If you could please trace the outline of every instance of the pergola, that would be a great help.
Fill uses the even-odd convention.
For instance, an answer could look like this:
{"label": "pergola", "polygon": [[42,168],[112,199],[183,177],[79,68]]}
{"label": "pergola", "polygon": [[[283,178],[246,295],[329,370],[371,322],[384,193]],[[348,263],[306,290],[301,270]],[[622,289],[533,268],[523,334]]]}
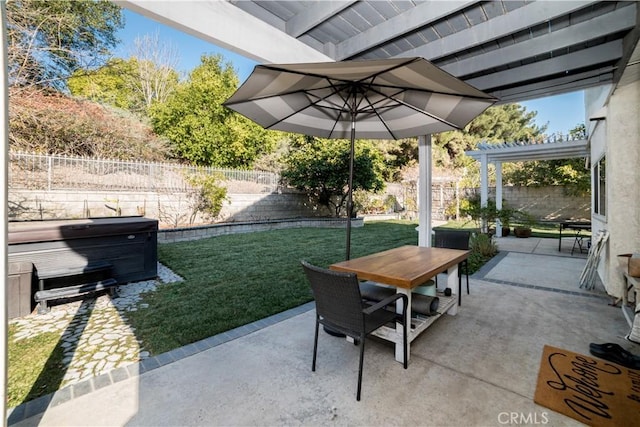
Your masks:
{"label": "pergola", "polygon": [[[187,0],[179,2],[144,0],[114,0],[121,6],[262,63],[289,63],[396,58],[414,56],[423,57],[454,76],[499,99],[498,104],[540,98],[617,82],[639,37],[634,29],[638,19],[637,2],[621,1],[438,1],[416,2],[389,0],[364,1],[348,0],[331,1]],[[431,135],[423,135],[418,138],[420,175],[419,206],[419,245],[430,246],[431,237],[431,172]]]}
{"label": "pergola", "polygon": [[[590,153],[588,139],[575,139],[577,140],[554,142],[519,142],[492,144],[486,143],[480,144],[477,150],[465,152],[467,155],[480,162],[481,194],[481,206],[487,206],[488,200],[488,166],[491,162],[495,165],[496,175],[496,209],[502,209],[502,163],[541,160],[550,160],[589,157]],[[501,237],[501,228],[499,223],[496,229],[496,236]]]}

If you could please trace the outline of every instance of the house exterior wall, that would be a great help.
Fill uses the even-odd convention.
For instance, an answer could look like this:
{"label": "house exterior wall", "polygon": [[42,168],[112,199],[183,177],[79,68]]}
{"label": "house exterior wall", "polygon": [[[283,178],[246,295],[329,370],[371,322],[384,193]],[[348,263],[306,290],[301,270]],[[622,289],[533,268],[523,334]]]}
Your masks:
{"label": "house exterior wall", "polygon": [[[605,120],[591,123],[591,160],[592,166],[606,154],[606,191],[607,195],[605,216],[592,213],[592,221],[593,231],[606,230],[610,233],[608,243],[602,254],[598,271],[609,295],[620,297],[624,288],[624,281],[618,266],[617,254],[640,252],[640,138],[640,120],[640,81],[635,81],[628,84],[617,87],[608,100],[606,108]],[[585,93],[587,117],[600,107],[604,88],[597,90],[590,90]]]}
{"label": "house exterior wall", "polygon": [[610,234],[608,255],[606,261],[609,268],[605,273],[605,281],[608,285],[607,290],[618,297],[623,288],[623,279],[617,266],[617,255],[623,253],[640,252],[640,138],[640,119],[640,80],[616,89],[609,101],[606,120],[607,160],[607,207],[606,224]]}

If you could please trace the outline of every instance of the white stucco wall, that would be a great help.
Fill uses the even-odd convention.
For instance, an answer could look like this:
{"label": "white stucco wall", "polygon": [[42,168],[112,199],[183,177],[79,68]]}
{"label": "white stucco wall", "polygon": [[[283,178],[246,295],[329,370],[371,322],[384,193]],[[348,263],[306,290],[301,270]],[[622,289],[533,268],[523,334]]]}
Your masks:
{"label": "white stucco wall", "polygon": [[635,252],[640,252],[640,96],[640,81],[617,87],[610,99],[607,111],[607,219],[607,228],[610,232],[608,264],[609,268],[606,276],[607,290],[617,297],[623,288],[623,279],[617,267],[616,254]]}
{"label": "white stucco wall", "polygon": [[[636,81],[618,86],[608,100],[604,121],[590,122],[591,163],[594,164],[606,154],[606,191],[607,195],[606,216],[592,214],[593,231],[608,230],[610,234],[608,244],[601,258],[599,273],[609,294],[616,297],[621,296],[624,283],[618,264],[617,255],[623,253],[640,252],[640,87],[640,81]],[[599,88],[585,92],[585,103],[588,117],[601,107],[607,88]]]}

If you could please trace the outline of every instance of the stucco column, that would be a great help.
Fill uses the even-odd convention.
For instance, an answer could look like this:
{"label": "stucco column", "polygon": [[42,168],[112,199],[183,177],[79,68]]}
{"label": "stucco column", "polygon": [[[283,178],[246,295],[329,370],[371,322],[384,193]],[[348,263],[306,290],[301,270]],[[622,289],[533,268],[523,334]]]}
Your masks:
{"label": "stucco column", "polygon": [[[496,209],[501,211],[502,207],[502,162],[496,160],[495,164],[496,178]],[[502,237],[502,224],[499,218],[496,218],[496,237]]]}
{"label": "stucco column", "polygon": [[419,220],[418,233],[418,242],[419,246],[427,247],[431,247],[431,209],[432,205],[431,190],[432,185],[431,182],[431,151],[432,147],[431,140],[431,135],[426,135],[418,138],[419,169],[418,192],[418,216]]}

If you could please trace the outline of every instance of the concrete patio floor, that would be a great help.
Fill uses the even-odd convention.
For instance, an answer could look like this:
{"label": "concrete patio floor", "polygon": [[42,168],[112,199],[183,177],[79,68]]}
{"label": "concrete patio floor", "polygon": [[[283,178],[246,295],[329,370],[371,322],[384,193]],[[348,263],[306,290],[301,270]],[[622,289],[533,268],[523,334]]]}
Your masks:
{"label": "concrete patio floor", "polygon": [[522,414],[539,423],[544,416],[550,426],[583,424],[534,403],[533,399],[541,354],[545,344],[585,354],[591,342],[616,342],[636,354],[640,353],[640,347],[624,339],[629,329],[620,309],[609,305],[610,299],[601,290],[589,291],[580,290],[577,283],[587,255],[558,254],[556,239],[555,252],[541,253],[547,242],[506,237],[497,240],[502,253],[471,277],[470,296],[465,293],[457,315],[442,317],[412,344],[408,370],[394,360],[392,346],[374,339],[366,341],[362,401],[355,400],[359,348],[343,340],[321,332],[318,353],[317,372],[311,372],[314,319],[313,302],[263,323],[265,327],[216,345],[195,347],[206,349],[151,369],[141,365],[126,378],[111,381],[106,387],[92,381],[88,392],[55,406],[50,402],[45,411],[12,424],[18,426],[89,425],[361,425],[478,426],[504,425],[510,413]]}

